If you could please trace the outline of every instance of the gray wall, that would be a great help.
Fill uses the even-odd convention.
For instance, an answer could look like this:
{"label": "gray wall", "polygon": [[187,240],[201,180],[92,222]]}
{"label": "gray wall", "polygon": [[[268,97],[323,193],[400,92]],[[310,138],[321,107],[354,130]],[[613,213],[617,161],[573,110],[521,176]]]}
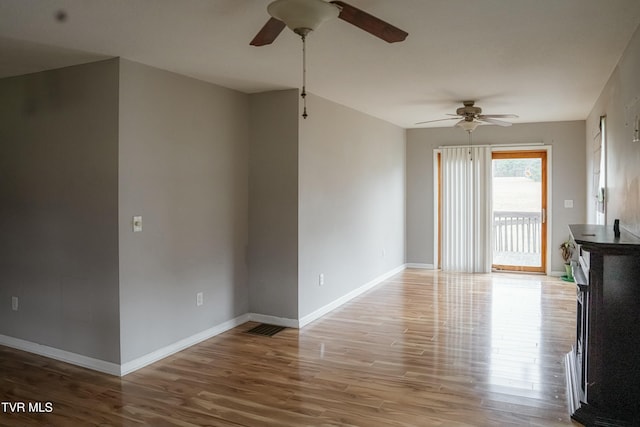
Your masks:
{"label": "gray wall", "polygon": [[[299,314],[301,318],[345,295],[351,291],[403,264],[405,256],[405,131],[401,128],[313,95],[308,95],[309,118],[300,122],[299,183]],[[319,286],[319,273],[324,273],[324,286]]]}
{"label": "gray wall", "polygon": [[640,26],[636,31],[590,114],[587,120],[586,149],[586,189],[588,197],[589,222],[595,222],[595,207],[592,188],[594,137],[598,130],[599,116],[607,115],[607,154],[607,223],[612,224],[615,218],[619,218],[622,226],[640,237],[640,143],[633,143],[633,120],[636,114],[640,114]]}
{"label": "gray wall", "polygon": [[[115,363],[120,363],[118,288],[118,60],[94,63],[0,80],[0,271],[0,334]],[[11,296],[19,297],[19,311],[11,311]]]}
{"label": "gray wall", "polygon": [[[552,230],[552,239],[547,246],[551,253],[551,271],[564,271],[563,262],[557,249],[562,241],[568,237],[568,224],[586,221],[585,204],[585,155],[584,151],[585,125],[583,121],[524,124],[517,124],[507,128],[492,126],[480,126],[473,133],[473,144],[505,144],[541,142],[552,147],[552,167],[551,174],[552,194],[550,215]],[[442,145],[468,145],[467,135],[459,128],[410,129],[407,133],[407,263],[434,264],[434,255],[433,150]],[[574,201],[574,208],[564,208],[564,202],[567,198]]]}
{"label": "gray wall", "polygon": [[[231,90],[122,59],[120,70],[119,199],[121,352],[124,363],[248,312],[247,266],[245,256],[248,237],[248,125],[249,109],[248,96]],[[133,215],[143,215],[143,232],[132,233]],[[197,292],[204,292],[204,305],[196,307]]]}
{"label": "gray wall", "polygon": [[250,95],[250,109],[251,125],[250,136],[249,191],[250,205],[249,222],[250,312],[290,319],[298,319],[298,91],[294,89]]}

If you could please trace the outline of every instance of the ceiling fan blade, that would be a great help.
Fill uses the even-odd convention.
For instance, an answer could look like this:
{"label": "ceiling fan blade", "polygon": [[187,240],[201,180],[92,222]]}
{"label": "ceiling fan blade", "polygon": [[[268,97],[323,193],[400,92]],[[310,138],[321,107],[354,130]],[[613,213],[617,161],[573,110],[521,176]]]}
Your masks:
{"label": "ceiling fan blade", "polygon": [[514,114],[489,114],[487,115],[480,115],[477,117],[482,118],[518,118],[520,117]]}
{"label": "ceiling fan blade", "polygon": [[257,46],[262,46],[270,44],[273,42],[286,26],[285,23],[275,18],[270,18],[267,22],[250,43],[250,45]]}
{"label": "ceiling fan blade", "polygon": [[342,1],[331,1],[330,3],[335,4],[340,9],[339,18],[365,31],[390,43],[399,42],[405,40],[408,35],[408,33],[380,19]]}
{"label": "ceiling fan blade", "polygon": [[434,120],[426,121],[415,123],[415,125],[430,123],[442,121],[452,120],[456,120],[460,118],[458,117],[454,117],[450,118],[447,118]]}
{"label": "ceiling fan blade", "polygon": [[512,126],[512,123],[504,121],[498,120],[485,116],[478,116],[477,120],[500,126],[507,127]]}

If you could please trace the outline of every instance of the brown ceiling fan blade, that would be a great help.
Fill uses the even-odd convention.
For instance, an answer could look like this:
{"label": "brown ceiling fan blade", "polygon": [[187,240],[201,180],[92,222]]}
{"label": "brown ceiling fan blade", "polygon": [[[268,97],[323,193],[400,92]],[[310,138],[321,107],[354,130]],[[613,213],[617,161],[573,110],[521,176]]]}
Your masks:
{"label": "brown ceiling fan blade", "polygon": [[459,117],[446,118],[442,119],[438,119],[434,120],[426,121],[415,123],[415,125],[430,123],[442,121],[455,120],[457,120],[461,117],[457,116]]}
{"label": "brown ceiling fan blade", "polygon": [[487,115],[480,115],[477,117],[482,118],[518,118],[520,117],[514,114],[489,114]]}
{"label": "brown ceiling fan blade", "polygon": [[486,116],[478,116],[477,120],[488,123],[493,124],[500,126],[507,127],[512,126],[512,123],[494,119],[493,118],[489,118]]}
{"label": "brown ceiling fan blade", "polygon": [[250,43],[250,45],[257,46],[262,46],[267,45],[272,43],[282,31],[285,27],[285,23],[275,18],[270,18],[267,22]]}
{"label": "brown ceiling fan blade", "polygon": [[390,43],[399,42],[405,40],[408,35],[408,33],[357,8],[340,1],[331,1],[331,3],[339,7],[340,11],[339,18],[356,26],[365,31]]}

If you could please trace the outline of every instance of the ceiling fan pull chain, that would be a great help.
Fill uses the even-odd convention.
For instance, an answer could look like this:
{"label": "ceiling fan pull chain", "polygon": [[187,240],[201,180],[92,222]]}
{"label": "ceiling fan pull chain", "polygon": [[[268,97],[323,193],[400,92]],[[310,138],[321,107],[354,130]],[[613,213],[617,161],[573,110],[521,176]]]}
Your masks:
{"label": "ceiling fan pull chain", "polygon": [[302,116],[305,120],[308,116],[306,106],[306,37],[304,34],[301,36],[303,47],[303,56],[302,61],[303,59],[302,80],[302,89],[301,96],[303,100],[303,112]]}

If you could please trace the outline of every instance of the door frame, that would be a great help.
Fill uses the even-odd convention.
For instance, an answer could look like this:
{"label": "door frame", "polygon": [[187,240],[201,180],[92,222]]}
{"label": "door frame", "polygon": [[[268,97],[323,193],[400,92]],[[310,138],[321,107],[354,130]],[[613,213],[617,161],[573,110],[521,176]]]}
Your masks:
{"label": "door frame", "polygon": [[[491,144],[492,151],[500,152],[503,151],[516,152],[525,151],[546,151],[547,175],[546,192],[547,196],[546,235],[547,248],[552,241],[553,223],[553,194],[552,190],[553,172],[552,146],[541,143],[534,143],[516,144]],[[433,225],[433,251],[434,257],[433,264],[434,268],[441,269],[441,179],[440,148],[435,148],[433,154],[433,216],[434,220]],[[553,251],[547,250],[546,256],[544,261],[545,267],[544,274],[551,275],[551,254]]]}
{"label": "door frame", "polygon": [[[548,198],[547,192],[548,188],[548,179],[547,150],[496,150],[492,152],[492,160],[515,159],[541,159],[541,207],[542,211],[541,232],[541,266],[539,267],[500,265],[492,263],[492,270],[510,272],[521,272],[546,273],[547,249],[548,238],[547,234],[548,210],[547,202]],[[495,238],[492,234],[492,240]]]}

